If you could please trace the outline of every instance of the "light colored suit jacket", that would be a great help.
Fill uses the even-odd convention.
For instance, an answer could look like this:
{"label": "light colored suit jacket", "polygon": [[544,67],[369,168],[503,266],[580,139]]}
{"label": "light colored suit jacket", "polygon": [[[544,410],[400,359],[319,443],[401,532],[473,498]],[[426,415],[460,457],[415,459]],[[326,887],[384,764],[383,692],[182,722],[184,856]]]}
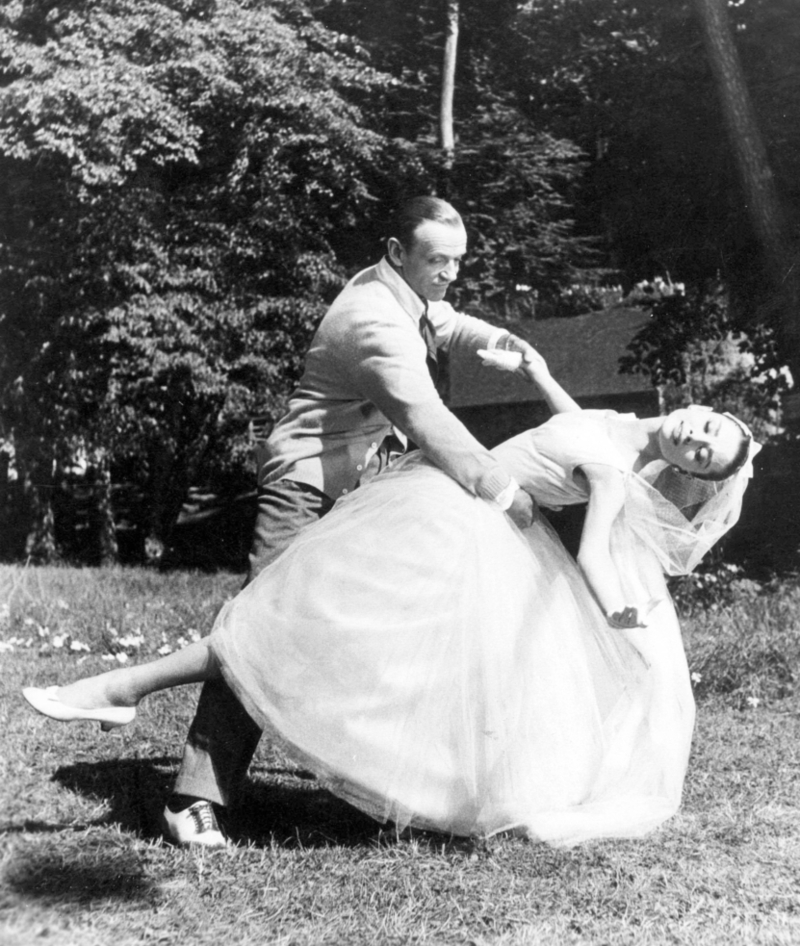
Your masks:
{"label": "light colored suit jacket", "polygon": [[[309,484],[335,499],[355,488],[392,426],[413,441],[428,458],[473,493],[482,476],[498,471],[499,463],[446,407],[438,395],[426,365],[426,346],[418,328],[425,304],[385,259],[355,276],[340,293],[320,323],[307,354],[303,376],[289,403],[287,412],[257,451],[260,485],[286,477]],[[437,349],[470,352],[493,345],[504,332],[476,318],[457,313],[447,302],[429,303],[428,316],[434,326]]]}

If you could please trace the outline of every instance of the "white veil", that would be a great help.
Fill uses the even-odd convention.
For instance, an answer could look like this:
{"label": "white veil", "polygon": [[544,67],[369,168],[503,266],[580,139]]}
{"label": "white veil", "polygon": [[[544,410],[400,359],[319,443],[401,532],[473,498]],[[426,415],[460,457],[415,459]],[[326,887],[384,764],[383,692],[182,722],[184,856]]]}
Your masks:
{"label": "white veil", "polygon": [[732,418],[748,437],[748,447],[745,461],[733,475],[721,481],[703,479],[686,474],[662,460],[652,461],[639,472],[629,474],[626,481],[627,495],[625,506],[626,522],[656,554],[665,573],[669,575],[681,575],[690,573],[710,549],[738,520],[745,490],[753,473],[753,459],[762,447],[753,440],[748,429],[737,418]]}

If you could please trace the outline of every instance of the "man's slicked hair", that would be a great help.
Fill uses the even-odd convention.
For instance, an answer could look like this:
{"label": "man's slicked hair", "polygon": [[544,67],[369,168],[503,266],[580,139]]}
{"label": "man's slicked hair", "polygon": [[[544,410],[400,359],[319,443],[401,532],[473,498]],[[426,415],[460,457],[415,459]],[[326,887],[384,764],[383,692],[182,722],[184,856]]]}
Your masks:
{"label": "man's slicked hair", "polygon": [[425,196],[410,198],[399,205],[392,219],[392,226],[390,235],[396,238],[406,250],[410,249],[414,241],[414,235],[418,227],[428,221],[438,222],[454,226],[463,226],[460,214],[447,202],[437,197]]}

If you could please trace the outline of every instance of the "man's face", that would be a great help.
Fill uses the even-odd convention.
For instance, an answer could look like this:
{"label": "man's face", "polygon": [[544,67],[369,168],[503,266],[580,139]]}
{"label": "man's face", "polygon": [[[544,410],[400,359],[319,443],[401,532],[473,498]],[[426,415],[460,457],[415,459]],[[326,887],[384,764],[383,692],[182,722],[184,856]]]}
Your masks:
{"label": "man's face", "polygon": [[426,221],[415,229],[413,241],[410,247],[403,247],[396,238],[390,238],[388,245],[389,257],[410,287],[418,294],[429,301],[439,301],[443,299],[449,284],[457,278],[460,262],[467,250],[467,234],[462,224],[454,225],[433,221]]}

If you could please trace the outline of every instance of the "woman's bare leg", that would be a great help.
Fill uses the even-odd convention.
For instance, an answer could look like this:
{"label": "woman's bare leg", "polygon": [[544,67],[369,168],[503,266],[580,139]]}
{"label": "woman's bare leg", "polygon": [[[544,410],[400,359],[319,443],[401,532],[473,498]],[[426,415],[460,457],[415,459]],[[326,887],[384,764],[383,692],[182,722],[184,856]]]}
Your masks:
{"label": "woman's bare leg", "polygon": [[58,688],[57,698],[68,706],[85,709],[93,709],[108,706],[135,706],[145,696],[156,691],[181,685],[215,679],[220,676],[219,666],[209,643],[209,638],[205,638],[178,651],[148,663],[119,668],[94,676],[85,678]]}

